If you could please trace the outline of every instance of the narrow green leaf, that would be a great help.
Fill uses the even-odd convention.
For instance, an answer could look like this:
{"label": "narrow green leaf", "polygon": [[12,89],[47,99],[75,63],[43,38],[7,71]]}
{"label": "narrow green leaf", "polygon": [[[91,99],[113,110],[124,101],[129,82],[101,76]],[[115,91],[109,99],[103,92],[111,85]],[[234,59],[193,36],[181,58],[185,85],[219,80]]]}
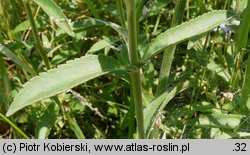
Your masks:
{"label": "narrow green leaf", "polygon": [[128,44],[127,41],[127,36],[128,38],[127,33],[127,31],[125,29],[118,25],[114,23],[110,22],[108,22],[101,20],[96,19],[97,22],[100,22],[106,25],[107,26],[108,26],[118,32],[118,33],[123,39],[126,44]]}
{"label": "narrow green leaf", "polygon": [[[26,20],[24,21],[15,27],[17,28],[14,29],[14,33],[18,33],[19,32],[29,30],[27,29],[31,28],[31,26],[29,20]],[[39,22],[35,21],[36,27],[39,28],[41,27],[41,24]]]}
{"label": "narrow green leaf", "polygon": [[52,17],[55,23],[65,32],[71,36],[74,36],[74,34],[73,30],[69,21],[63,13],[61,8],[52,1],[54,0],[34,0],[48,15]]}
{"label": "narrow green leaf", "polygon": [[[84,30],[93,28],[97,27],[101,28],[100,27],[104,28],[104,32],[106,26],[111,28],[118,32],[119,34],[123,39],[126,44],[127,38],[127,34],[125,29],[118,25],[114,23],[105,21],[103,20],[92,18],[87,18],[82,21],[78,21],[73,23],[73,29],[75,33],[75,37],[78,38],[78,37],[82,38],[81,32],[86,31]],[[61,34],[61,29],[57,31],[57,36],[56,40],[59,40],[65,37],[67,35],[65,34]]]}
{"label": "narrow green leaf", "polygon": [[232,129],[238,128],[241,122],[241,119],[244,117],[240,115],[222,114],[214,114],[212,115],[202,115],[197,118],[194,119],[187,123],[188,125],[201,127],[214,128]]}
{"label": "narrow green leaf", "polygon": [[21,135],[26,139],[30,139],[20,128],[13,123],[12,122],[11,120],[10,120],[5,116],[1,113],[0,114],[0,118],[1,118],[6,122],[12,127],[14,128],[12,129],[14,129]]}
{"label": "narrow green leaf", "polygon": [[[249,115],[250,109],[250,87],[249,89],[250,81],[250,54],[248,54],[247,66],[246,68],[243,85],[242,87],[241,102],[240,107],[241,111],[248,115]],[[244,14],[243,21],[240,26],[240,30],[238,35],[237,37],[236,46],[240,51],[242,48],[246,48],[249,36],[250,26],[250,19],[249,21],[250,15],[250,0],[248,0],[248,2],[246,10]]]}
{"label": "narrow green leaf", "polygon": [[248,0],[247,8],[245,10],[243,17],[243,19],[240,25],[240,29],[238,33],[236,42],[236,46],[238,50],[241,50],[241,48],[245,48],[247,44],[248,40],[250,25],[250,19],[249,21],[250,15],[250,0]]}
{"label": "narrow green leaf", "polygon": [[242,89],[240,101],[240,106],[241,112],[243,112],[248,115],[249,115],[250,109],[250,55],[249,53],[247,63],[247,67],[245,73]]}
{"label": "narrow green leaf", "polygon": [[118,25],[114,23],[94,18],[89,18],[82,21],[76,22],[73,25],[73,26],[75,33],[78,33],[90,28],[96,27],[107,26],[113,29],[119,33],[119,34],[123,39],[126,44],[127,42],[127,33],[125,29]]}
{"label": "narrow green leaf", "polygon": [[14,29],[14,33],[15,33],[27,30],[30,28],[30,24],[29,20],[26,20],[24,21],[15,27],[17,28]]}
{"label": "narrow green leaf", "polygon": [[68,122],[70,125],[72,129],[76,135],[78,139],[86,139],[79,126],[76,121],[74,117],[72,117],[67,114],[66,113],[66,117],[68,121]]}
{"label": "narrow green leaf", "polygon": [[217,11],[213,11],[205,14],[187,22],[175,27],[168,30],[156,37],[147,47],[144,52],[144,54],[141,61],[145,61],[154,55],[155,55],[167,47],[174,45],[187,40],[195,36],[197,36],[207,32],[230,19],[233,18],[234,14],[232,12],[221,10]]}
{"label": "narrow green leaf", "polygon": [[87,52],[87,54],[92,54],[98,51],[107,47],[111,47],[115,42],[119,41],[119,38],[115,37],[105,37],[105,38],[95,43]]}
{"label": "narrow green leaf", "polygon": [[[8,109],[10,102],[10,95],[11,87],[10,80],[8,76],[7,69],[6,69],[4,61],[1,55],[0,56],[0,111],[6,111]],[[4,110],[2,110],[2,106],[4,106]]]}
{"label": "narrow green leaf", "polygon": [[24,86],[24,87],[15,98],[8,111],[7,116],[11,115],[17,111],[33,103],[46,98],[50,97],[67,90],[78,85],[94,78],[110,72],[124,69],[116,60],[110,57],[103,55],[90,55],[70,61],[63,65],[58,66],[58,68],[49,70],[48,72],[42,73],[38,76],[33,78],[28,82]]}
{"label": "narrow green leaf", "polygon": [[21,60],[18,56],[6,47],[4,45],[0,44],[0,53],[2,53],[9,58],[24,70],[25,70],[31,74],[34,75],[36,75],[36,73],[33,68],[26,63]]}
{"label": "narrow green leaf", "polygon": [[147,136],[150,130],[153,125],[155,117],[158,112],[159,111],[163,110],[163,109],[174,96],[179,93],[185,90],[191,86],[192,84],[191,82],[187,81],[185,82],[174,87],[175,88],[168,89],[152,101],[144,110],[144,116],[145,130],[145,132]]}
{"label": "narrow green leaf", "polygon": [[83,31],[89,28],[90,28],[105,26],[106,24],[94,18],[87,18],[85,19],[81,20],[83,21],[77,21],[73,23],[73,29],[75,32],[75,33]]}

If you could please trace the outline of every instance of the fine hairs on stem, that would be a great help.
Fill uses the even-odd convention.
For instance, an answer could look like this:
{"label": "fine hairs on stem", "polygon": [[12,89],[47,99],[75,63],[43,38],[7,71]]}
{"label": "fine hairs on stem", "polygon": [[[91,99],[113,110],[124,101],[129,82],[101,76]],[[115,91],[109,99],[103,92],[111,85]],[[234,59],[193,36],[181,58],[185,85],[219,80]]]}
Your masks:
{"label": "fine hairs on stem", "polygon": [[[174,46],[171,46],[166,49],[165,48],[164,55],[162,61],[160,73],[159,78],[159,83],[157,89],[157,93],[155,94],[158,94],[164,90],[165,90],[168,83],[169,76],[171,67],[174,57],[175,49],[176,49],[176,45],[172,45]],[[174,27],[180,24],[181,24],[185,10],[185,8],[187,0],[177,0],[177,2],[175,8],[175,12],[173,17],[171,26]]]}
{"label": "fine hairs on stem", "polygon": [[[127,21],[128,27],[127,25],[128,33],[128,47],[129,57],[131,65],[138,66],[139,62],[137,46],[137,18],[136,1],[134,0],[126,0]],[[133,100],[135,104],[135,110],[137,126],[139,138],[141,139],[145,138],[144,127],[143,109],[142,100],[142,94],[141,81],[140,74],[139,70],[130,74],[131,76],[131,90],[133,94],[130,96],[133,96]]]}

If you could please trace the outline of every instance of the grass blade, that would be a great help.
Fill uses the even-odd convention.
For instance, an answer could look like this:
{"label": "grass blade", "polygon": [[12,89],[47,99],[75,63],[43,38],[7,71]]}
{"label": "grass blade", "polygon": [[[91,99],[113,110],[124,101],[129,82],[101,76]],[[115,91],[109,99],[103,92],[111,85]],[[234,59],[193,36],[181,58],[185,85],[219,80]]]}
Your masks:
{"label": "grass blade", "polygon": [[71,127],[74,132],[78,138],[79,139],[86,139],[80,128],[75,119],[76,118],[69,116],[66,112],[65,114],[67,119],[69,124],[70,124]]}
{"label": "grass blade", "polygon": [[[249,115],[250,109],[250,72],[250,53],[248,56],[247,64],[247,68],[246,68],[244,80],[242,89],[241,102],[240,107],[241,111]],[[240,29],[236,44],[238,50],[242,50],[241,49],[246,47],[247,44],[249,31],[250,27],[250,19],[249,21],[250,15],[250,0],[248,0],[248,3],[245,14],[244,15],[242,24],[240,25]]]}
{"label": "grass blade", "polygon": [[26,63],[21,60],[17,55],[6,47],[4,45],[0,44],[0,53],[2,53],[9,58],[24,70],[28,72],[33,75],[36,75],[36,73],[34,69]]}
{"label": "grass blade", "polygon": [[101,50],[107,47],[111,47],[112,45],[118,41],[119,41],[119,38],[115,37],[103,37],[105,38],[97,42],[88,50],[86,54],[93,54],[100,50]]}
{"label": "grass blade", "polygon": [[0,84],[0,103],[3,102],[4,104],[2,105],[0,104],[0,112],[3,105],[4,105],[4,110],[5,112],[8,108],[10,103],[10,95],[11,87],[10,82],[7,71],[5,67],[4,61],[1,55],[0,58],[0,81],[1,79]]}
{"label": "grass blade", "polygon": [[22,130],[13,123],[6,117],[1,113],[0,112],[0,117],[5,121],[12,127],[21,135],[26,139],[30,139]]}
{"label": "grass blade", "polygon": [[69,21],[63,13],[61,9],[58,5],[51,0],[34,0],[34,2],[38,4],[48,15],[52,17],[55,23],[65,32],[71,36],[74,36],[74,34],[73,30]]}
{"label": "grass blade", "polygon": [[248,4],[246,9],[244,10],[246,10],[244,14],[242,22],[240,26],[240,30],[237,36],[236,46],[238,50],[239,49],[240,50],[241,48],[245,48],[247,44],[248,39],[248,35],[250,26],[250,19],[249,21],[250,17],[250,0],[248,0]]}
{"label": "grass blade", "polygon": [[[18,25],[17,25],[13,31],[14,33],[18,33],[19,32],[28,30],[31,26],[29,20],[26,20],[24,21]],[[39,22],[35,21],[36,27],[39,28],[41,27],[41,24]]]}

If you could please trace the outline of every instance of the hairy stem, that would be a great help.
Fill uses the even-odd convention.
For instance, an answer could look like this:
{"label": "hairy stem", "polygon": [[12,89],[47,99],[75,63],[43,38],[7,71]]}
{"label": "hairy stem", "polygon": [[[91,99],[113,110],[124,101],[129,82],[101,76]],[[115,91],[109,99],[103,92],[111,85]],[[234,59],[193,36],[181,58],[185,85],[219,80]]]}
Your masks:
{"label": "hairy stem", "polygon": [[[166,89],[168,83],[170,71],[172,63],[173,60],[176,47],[176,45],[175,45],[167,48],[164,53],[162,62],[161,67],[159,78],[159,81],[156,94],[158,94],[164,90]],[[173,27],[178,25],[181,24],[183,17],[187,0],[177,0],[177,2],[175,8],[175,12],[173,17],[172,24],[171,26]]]}
{"label": "hairy stem", "polygon": [[[133,65],[138,66],[139,62],[139,58],[137,48],[137,18],[136,5],[136,1],[134,0],[126,0],[127,17],[128,31],[128,48],[130,63]],[[136,123],[137,121],[138,134],[141,139],[145,138],[144,129],[143,107],[142,102],[142,94],[141,81],[139,68],[137,72],[135,72],[131,73],[131,83],[132,95],[135,105]]]}

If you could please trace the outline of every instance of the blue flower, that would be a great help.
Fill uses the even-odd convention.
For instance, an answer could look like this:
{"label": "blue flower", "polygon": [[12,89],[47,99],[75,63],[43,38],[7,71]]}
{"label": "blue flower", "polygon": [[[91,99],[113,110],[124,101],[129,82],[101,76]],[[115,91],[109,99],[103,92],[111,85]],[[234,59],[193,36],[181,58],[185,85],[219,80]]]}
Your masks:
{"label": "blue flower", "polygon": [[[231,35],[235,33],[235,29],[232,28],[228,26],[224,23],[220,25],[220,29],[225,33],[228,40],[233,41],[231,38]],[[230,25],[238,26],[240,23],[241,22],[237,20],[233,20],[229,22],[229,26]],[[218,31],[218,28],[215,28],[214,30],[215,32]]]}

